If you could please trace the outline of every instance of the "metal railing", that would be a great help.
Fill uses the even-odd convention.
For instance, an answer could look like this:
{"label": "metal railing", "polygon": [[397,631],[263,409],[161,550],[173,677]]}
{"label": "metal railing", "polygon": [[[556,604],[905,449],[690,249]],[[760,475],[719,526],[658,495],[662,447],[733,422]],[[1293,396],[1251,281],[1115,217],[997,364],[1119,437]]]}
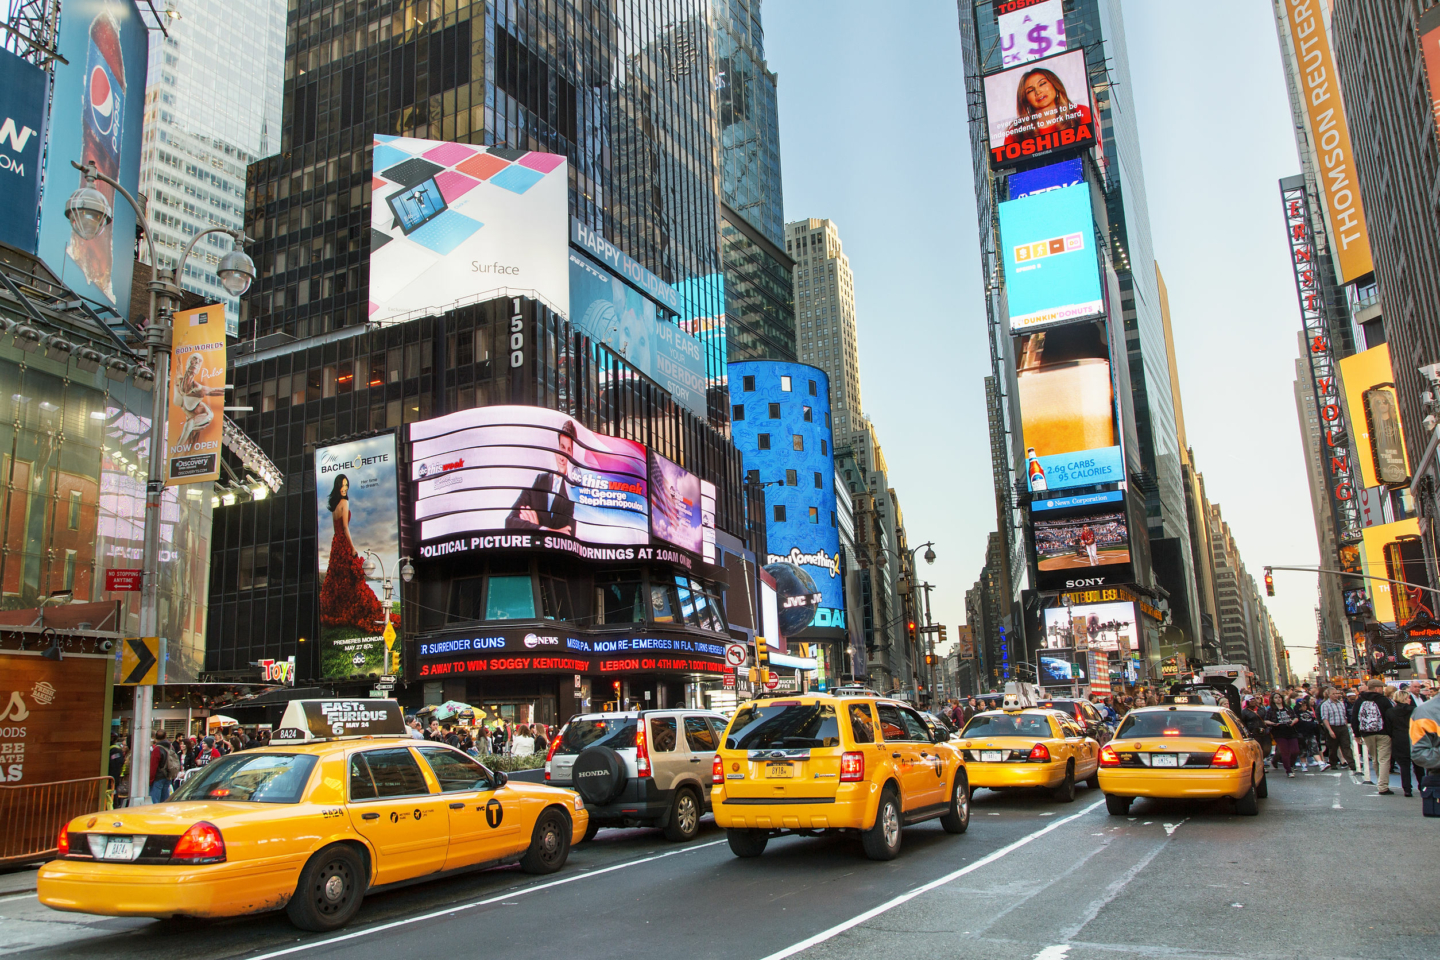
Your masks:
{"label": "metal railing", "polygon": [[64,824],[75,817],[109,808],[113,801],[114,782],[110,776],[97,777],[17,786],[0,786],[0,867],[48,858],[56,854],[59,831]]}

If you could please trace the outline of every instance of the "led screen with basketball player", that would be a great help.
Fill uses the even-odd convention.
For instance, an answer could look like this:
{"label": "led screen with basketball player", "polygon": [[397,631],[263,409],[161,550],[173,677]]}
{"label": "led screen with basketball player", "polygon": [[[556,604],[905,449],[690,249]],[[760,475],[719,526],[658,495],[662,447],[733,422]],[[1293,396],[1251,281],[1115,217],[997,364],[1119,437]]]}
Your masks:
{"label": "led screen with basketball player", "polygon": [[1128,526],[1123,511],[1083,517],[1036,521],[1034,526],[1038,569],[1042,571],[1073,571],[1129,564]]}

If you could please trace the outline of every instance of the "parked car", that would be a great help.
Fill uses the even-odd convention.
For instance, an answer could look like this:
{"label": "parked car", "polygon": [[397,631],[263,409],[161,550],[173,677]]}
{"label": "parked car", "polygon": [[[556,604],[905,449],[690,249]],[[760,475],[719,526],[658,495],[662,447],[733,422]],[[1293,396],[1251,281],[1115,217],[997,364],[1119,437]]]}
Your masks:
{"label": "parked car", "polygon": [[710,771],[719,739],[728,721],[718,713],[687,708],[583,714],[572,718],[554,738],[546,758],[545,774],[548,784],[575,789],[585,801],[590,819],[584,839],[589,841],[601,827],[655,826],[663,829],[670,840],[686,842],[696,837],[701,817],[710,810]]}

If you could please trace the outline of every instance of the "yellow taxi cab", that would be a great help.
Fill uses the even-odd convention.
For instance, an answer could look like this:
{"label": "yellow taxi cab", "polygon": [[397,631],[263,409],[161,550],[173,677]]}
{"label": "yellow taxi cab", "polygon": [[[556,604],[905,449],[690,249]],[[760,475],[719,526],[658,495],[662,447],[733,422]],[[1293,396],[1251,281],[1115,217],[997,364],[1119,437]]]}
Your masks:
{"label": "yellow taxi cab", "polygon": [[1064,711],[1045,708],[1026,708],[983,712],[972,717],[960,734],[956,746],[962,751],[972,788],[1000,789],[1026,787],[1051,789],[1061,803],[1075,800],[1077,781],[1084,780],[1092,788],[1098,787],[1097,771],[1100,746]]}
{"label": "yellow taxi cab", "polygon": [[338,928],[355,915],[367,890],[516,861],[528,873],[559,871],[588,826],[588,815],[577,793],[539,784],[514,782],[445,744],[411,739],[395,700],[293,700],[268,747],[232,753],[198,770],[164,803],[103,812],[72,819],[59,834],[59,857],[40,870],[37,887],[40,902],[54,909],[112,916],[169,917],[227,917],[285,908],[296,927],[319,931]]}
{"label": "yellow taxi cab", "polygon": [[771,837],[792,833],[813,836],[832,830],[859,834],[867,857],[878,860],[891,860],[899,853],[902,827],[937,817],[946,833],[965,833],[970,815],[968,782],[963,762],[944,731],[932,733],[920,714],[905,703],[879,698],[874,692],[843,692],[764,698],[741,704],[727,726],[712,766],[712,806],[716,823],[726,829],[729,846],[736,857],[759,857]]}
{"label": "yellow taxi cab", "polygon": [[1131,710],[1121,723],[1113,739],[1100,750],[1099,778],[1110,815],[1125,815],[1136,797],[1207,800],[1233,798],[1237,814],[1251,816],[1258,814],[1257,798],[1266,798],[1268,791],[1260,745],[1246,734],[1244,725],[1229,708],[1194,695],[1164,697],[1160,706]]}

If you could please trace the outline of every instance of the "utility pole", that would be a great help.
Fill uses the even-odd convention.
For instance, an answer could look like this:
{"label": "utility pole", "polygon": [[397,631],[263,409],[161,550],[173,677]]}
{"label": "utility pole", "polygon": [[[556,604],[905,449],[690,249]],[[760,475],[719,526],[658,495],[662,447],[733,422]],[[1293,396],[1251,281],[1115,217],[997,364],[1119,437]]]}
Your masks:
{"label": "utility pole", "polygon": [[926,581],[920,585],[924,593],[924,614],[926,630],[926,655],[927,689],[930,694],[932,708],[936,702],[937,695],[935,677],[935,659],[934,634],[931,617],[930,592],[934,587]]}

